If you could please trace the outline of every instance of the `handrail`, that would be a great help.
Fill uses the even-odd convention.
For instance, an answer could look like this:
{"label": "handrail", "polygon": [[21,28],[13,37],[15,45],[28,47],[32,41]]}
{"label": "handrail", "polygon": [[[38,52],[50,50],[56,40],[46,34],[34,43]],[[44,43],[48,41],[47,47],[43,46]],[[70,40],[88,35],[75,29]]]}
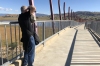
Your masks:
{"label": "handrail", "polygon": [[[0,21],[0,25],[7,24],[17,24],[19,22],[17,21]],[[54,21],[52,22],[59,21],[63,21],[61,22],[66,21],[72,21],[74,20],[48,20],[44,21],[35,21],[38,22],[51,22]],[[76,21],[74,21],[74,22],[75,22]]]}
{"label": "handrail", "polygon": [[93,32],[98,36],[100,37],[100,28],[99,30],[100,26],[100,21],[92,21],[88,23],[87,21],[88,25],[87,23],[87,28]]}

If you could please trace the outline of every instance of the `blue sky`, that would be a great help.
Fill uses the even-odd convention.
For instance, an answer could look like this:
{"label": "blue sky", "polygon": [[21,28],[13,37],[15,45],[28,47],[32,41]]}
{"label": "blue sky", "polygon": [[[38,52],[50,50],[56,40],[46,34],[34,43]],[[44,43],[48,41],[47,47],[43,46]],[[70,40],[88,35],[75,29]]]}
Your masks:
{"label": "blue sky", "polygon": [[[99,12],[100,10],[100,0],[60,0],[61,2],[61,9],[63,13],[63,3],[66,2],[66,12],[68,12],[68,7],[70,6],[73,11],[86,11]],[[20,12],[20,8],[23,4],[24,5],[28,6],[28,0],[0,0],[0,13],[6,13],[19,14]],[[38,13],[50,14],[50,11],[49,0],[34,0],[35,5]],[[52,0],[53,4],[53,7],[54,13],[58,13],[58,0]]]}

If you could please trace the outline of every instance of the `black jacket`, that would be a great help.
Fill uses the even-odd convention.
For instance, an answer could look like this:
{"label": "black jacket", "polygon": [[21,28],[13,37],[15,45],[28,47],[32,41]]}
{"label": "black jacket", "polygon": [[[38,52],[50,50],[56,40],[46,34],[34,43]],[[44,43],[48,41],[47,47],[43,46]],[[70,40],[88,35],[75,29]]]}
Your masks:
{"label": "black jacket", "polygon": [[31,20],[30,19],[31,17],[30,12],[25,12],[27,13],[21,13],[18,18],[19,25],[21,28],[22,33],[22,37],[21,41],[24,42],[24,41],[28,41],[31,35],[33,35],[33,29],[31,25]]}

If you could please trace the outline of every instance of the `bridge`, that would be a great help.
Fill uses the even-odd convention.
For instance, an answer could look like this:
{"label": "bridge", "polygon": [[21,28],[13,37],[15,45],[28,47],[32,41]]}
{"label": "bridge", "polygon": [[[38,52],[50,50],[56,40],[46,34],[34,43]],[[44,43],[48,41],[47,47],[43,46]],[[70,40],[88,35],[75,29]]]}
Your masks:
{"label": "bridge", "polygon": [[[35,51],[35,57],[34,66],[100,66],[100,30],[100,22],[98,21],[84,21],[82,18],[78,17],[71,9],[71,14],[70,11],[70,6],[68,9],[68,16],[66,16],[65,11],[65,1],[64,4],[64,14],[62,18],[60,7],[60,0],[58,0],[59,16],[59,20],[54,20],[52,1],[50,0],[49,0],[50,4],[51,16],[51,20],[41,21],[36,21],[37,25],[37,33],[41,41],[37,46],[36,44]],[[22,42],[20,42],[21,36],[22,38],[21,30],[19,26],[18,21],[0,21],[0,66],[21,66],[23,58],[23,53],[24,53],[23,49]],[[29,0],[29,4],[32,5],[33,5],[32,0]]]}
{"label": "bridge", "polygon": [[[99,28],[98,30],[100,23],[98,22],[86,22],[88,23],[81,22],[77,22],[73,20],[53,20],[55,21],[50,20],[52,21],[37,21],[38,30],[38,34],[41,41],[36,47],[36,52],[34,64],[36,66],[98,66],[100,65],[99,61],[100,62],[100,44],[99,40],[100,38],[99,34],[100,36]],[[21,35],[21,31],[19,27],[18,22],[0,22],[0,57],[0,62],[1,66],[21,66],[23,57],[23,50],[22,43],[20,41]],[[52,22],[54,22],[54,29],[52,29]],[[53,32],[54,30],[54,34]]]}

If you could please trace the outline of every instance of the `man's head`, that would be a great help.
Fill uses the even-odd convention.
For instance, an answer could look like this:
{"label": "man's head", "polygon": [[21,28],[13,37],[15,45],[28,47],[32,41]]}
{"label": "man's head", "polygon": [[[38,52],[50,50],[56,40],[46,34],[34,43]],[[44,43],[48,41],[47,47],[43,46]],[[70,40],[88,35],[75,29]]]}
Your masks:
{"label": "man's head", "polygon": [[22,6],[21,9],[21,13],[27,12],[26,11],[27,7],[26,6]]}

